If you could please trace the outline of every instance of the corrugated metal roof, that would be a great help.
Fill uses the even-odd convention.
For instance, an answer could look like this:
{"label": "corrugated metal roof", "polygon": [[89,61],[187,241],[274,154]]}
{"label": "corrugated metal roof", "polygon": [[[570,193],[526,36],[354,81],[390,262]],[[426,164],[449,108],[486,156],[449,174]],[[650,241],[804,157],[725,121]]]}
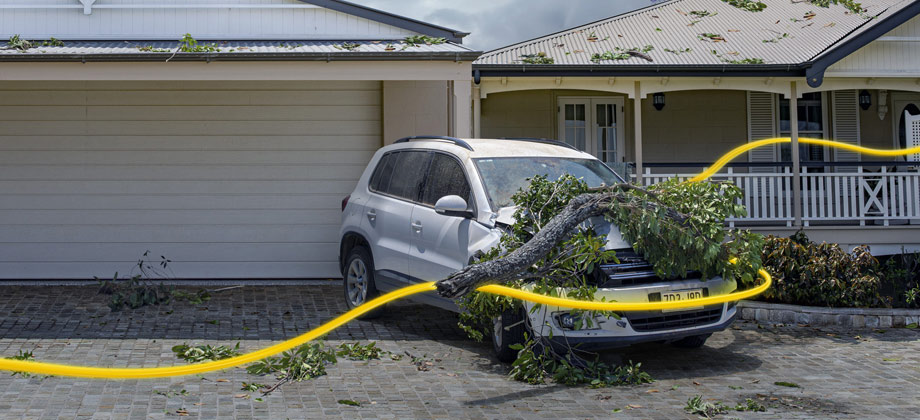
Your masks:
{"label": "corrugated metal roof", "polygon": [[[429,45],[425,44],[408,45],[399,41],[383,41],[237,41],[217,42],[199,41],[199,45],[213,46],[218,51],[204,51],[200,53],[177,53],[173,59],[181,59],[185,56],[194,56],[207,55],[216,59],[235,58],[270,57],[274,56],[292,58],[313,56],[318,57],[332,56],[357,59],[369,57],[379,58],[410,59],[414,57],[454,57],[458,54],[468,60],[479,53],[464,46],[450,42]],[[165,59],[173,56],[179,44],[175,41],[64,41],[64,46],[42,46],[40,42],[25,51],[8,47],[0,50],[0,60],[18,59],[22,60],[58,57],[133,57],[139,59]],[[356,48],[351,48],[350,44],[358,44]]]}
{"label": "corrugated metal roof", "polygon": [[[866,10],[862,15],[852,13],[840,4],[823,8],[807,2],[791,2],[787,0],[760,0],[768,6],[759,12],[746,11],[719,0],[673,0],[632,12],[485,53],[473,64],[485,68],[491,65],[522,65],[524,57],[531,55],[543,55],[554,60],[554,65],[637,66],[719,66],[760,63],[768,65],[800,64],[814,59],[839,42],[871,27],[915,0],[868,0],[862,4]],[[652,61],[637,57],[609,60],[591,60],[595,54],[614,53],[647,46],[654,48],[646,54]]]}

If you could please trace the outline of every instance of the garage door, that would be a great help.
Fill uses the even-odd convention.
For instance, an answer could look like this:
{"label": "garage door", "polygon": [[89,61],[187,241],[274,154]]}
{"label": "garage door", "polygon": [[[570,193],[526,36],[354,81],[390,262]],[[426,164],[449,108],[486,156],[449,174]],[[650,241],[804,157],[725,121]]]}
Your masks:
{"label": "garage door", "polygon": [[117,82],[1,83],[0,93],[0,277],[8,279],[83,279],[130,272],[134,262],[146,251],[173,259],[172,268],[177,278],[313,278],[339,276],[336,262],[341,199],[349,193],[381,140],[381,103],[380,82]]}

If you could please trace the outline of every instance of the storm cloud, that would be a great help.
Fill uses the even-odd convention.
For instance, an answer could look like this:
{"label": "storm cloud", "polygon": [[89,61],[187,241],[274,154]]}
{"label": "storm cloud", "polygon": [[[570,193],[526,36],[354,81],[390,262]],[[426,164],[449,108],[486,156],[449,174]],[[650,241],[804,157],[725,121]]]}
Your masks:
{"label": "storm cloud", "polygon": [[587,23],[603,19],[652,4],[649,0],[440,0],[407,1],[403,0],[358,0],[360,4],[405,16],[471,33],[464,41],[465,45],[475,49],[486,51]]}

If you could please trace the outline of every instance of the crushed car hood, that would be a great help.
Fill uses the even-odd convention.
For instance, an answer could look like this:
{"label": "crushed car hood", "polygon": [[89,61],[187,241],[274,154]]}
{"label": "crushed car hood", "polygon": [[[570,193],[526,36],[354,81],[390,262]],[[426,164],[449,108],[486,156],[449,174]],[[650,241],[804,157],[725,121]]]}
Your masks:
{"label": "crushed car hood", "polygon": [[[607,236],[607,244],[606,248],[615,250],[622,249],[631,248],[631,245],[624,240],[617,226],[607,221],[602,217],[596,217],[588,220],[586,223],[590,224],[598,234]],[[499,224],[511,225],[515,222],[513,217],[516,207],[504,207],[499,210],[495,222]]]}

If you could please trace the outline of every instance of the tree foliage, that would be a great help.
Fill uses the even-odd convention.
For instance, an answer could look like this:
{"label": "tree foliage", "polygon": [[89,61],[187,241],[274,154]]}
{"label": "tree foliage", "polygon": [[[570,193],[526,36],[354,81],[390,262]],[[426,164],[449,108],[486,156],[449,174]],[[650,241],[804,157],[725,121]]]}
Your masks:
{"label": "tree foliage", "polygon": [[[499,245],[480,258],[478,263],[499,261],[528,244],[536,234],[549,225],[573,203],[586,197],[604,201],[603,216],[620,228],[623,238],[650,262],[658,275],[664,278],[683,278],[698,272],[704,279],[722,275],[734,278],[744,285],[753,285],[760,262],[761,237],[748,231],[724,229],[725,217],[741,215],[746,211],[736,201],[742,196],[740,189],[728,183],[691,183],[667,182],[645,189],[625,185],[606,187],[600,190],[589,188],[583,181],[570,176],[564,176],[554,181],[539,176],[532,179],[528,189],[519,191],[511,198],[516,206],[513,224],[507,227]],[[594,272],[600,264],[616,260],[615,251],[606,249],[606,237],[597,234],[590,222],[580,224],[562,240],[511,279],[501,281],[512,286],[532,288],[534,292],[555,295],[563,294],[574,299],[592,300],[597,289],[599,276]],[[506,297],[473,292],[458,300],[464,310],[460,318],[460,325],[473,339],[482,340],[484,327],[491,325],[491,320],[506,310],[519,310],[521,303]],[[588,322],[593,316],[577,317]],[[733,258],[738,260],[735,265],[728,262]]]}

